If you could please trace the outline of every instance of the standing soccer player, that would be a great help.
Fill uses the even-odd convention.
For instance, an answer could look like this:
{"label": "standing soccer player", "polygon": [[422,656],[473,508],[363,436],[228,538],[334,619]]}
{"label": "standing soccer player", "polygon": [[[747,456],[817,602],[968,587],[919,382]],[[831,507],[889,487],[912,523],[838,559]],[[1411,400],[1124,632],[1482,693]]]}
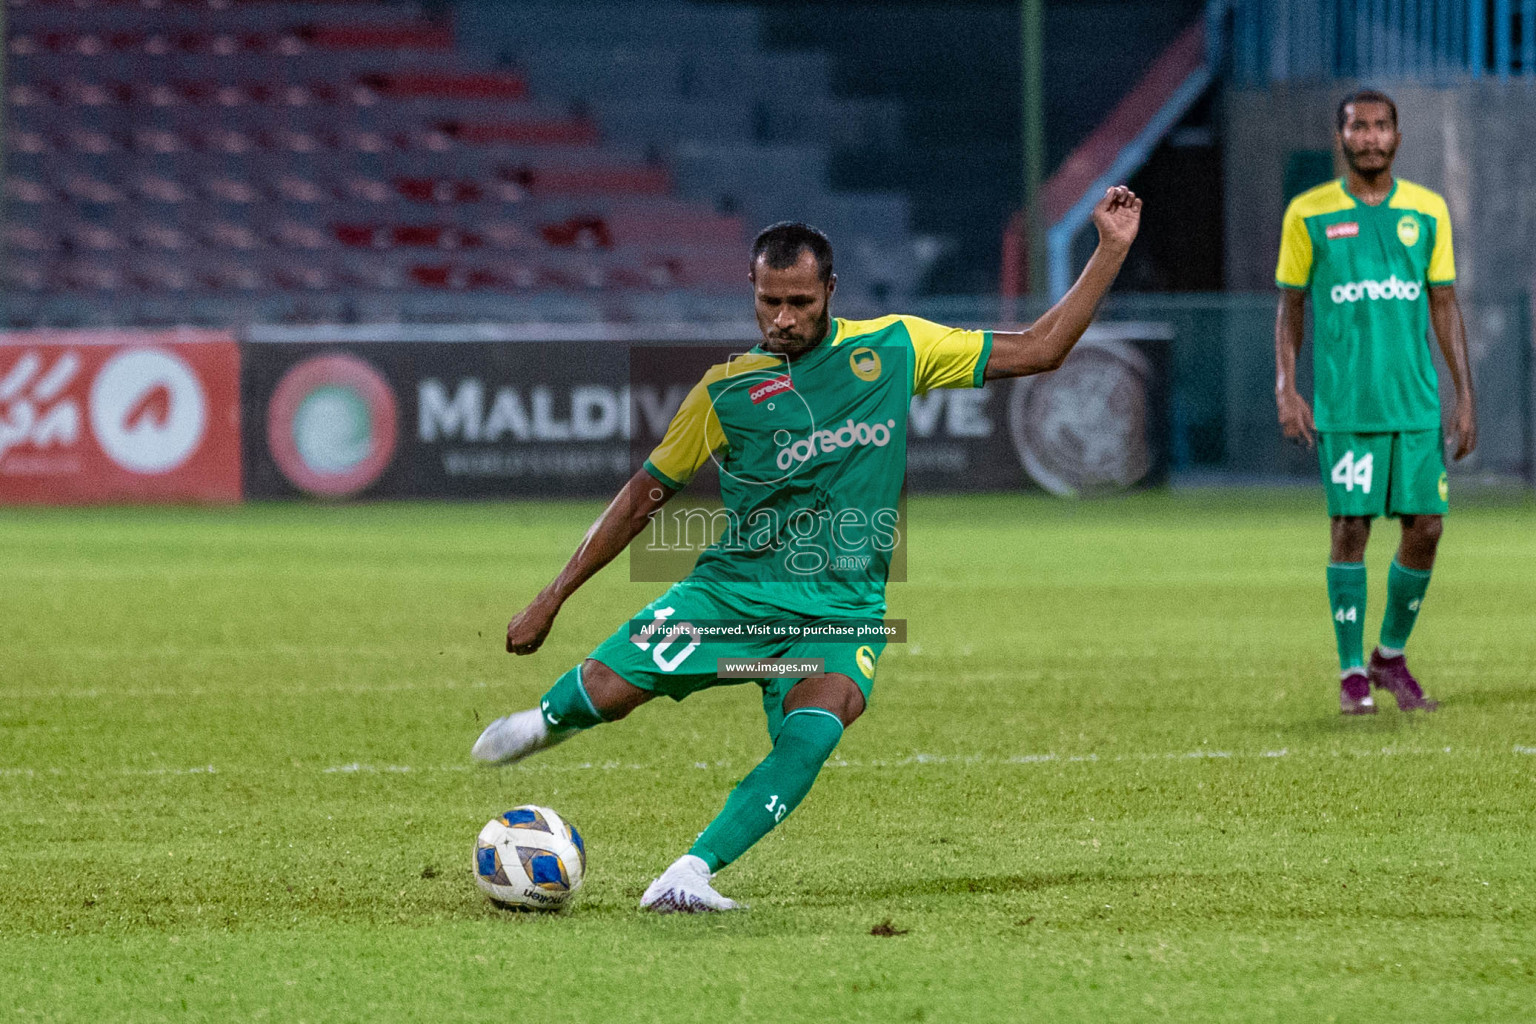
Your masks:
{"label": "standing soccer player", "polygon": [[[1390,691],[1401,710],[1437,708],[1407,668],[1404,650],[1427,590],[1448,503],[1438,382],[1427,338],[1431,323],[1455,385],[1456,405],[1451,424],[1457,461],[1473,451],[1476,441],[1475,407],[1463,321],[1457,300],[1451,224],[1444,198],[1424,187],[1392,177],[1392,162],[1401,140],[1394,101],[1378,91],[1364,90],[1346,97],[1337,108],[1336,133],[1347,167],[1346,176],[1300,194],[1285,211],[1276,280],[1281,290],[1275,333],[1277,414],[1285,437],[1317,446],[1331,523],[1331,551],[1327,587],[1341,670],[1340,708],[1343,714],[1374,714],[1371,685]],[[1378,643],[1366,666],[1363,651],[1367,587],[1364,556],[1374,516],[1399,517],[1402,537],[1388,576],[1387,605]],[[1303,339],[1304,303],[1310,292],[1314,313],[1314,412],[1295,388],[1295,364]]]}
{"label": "standing soccer player", "polygon": [[[844,732],[866,708],[884,641],[847,642],[805,634],[816,627],[878,626],[885,612],[885,589],[904,468],[911,396],[939,387],[981,387],[985,380],[1029,375],[1059,367],[1090,322],[1137,233],[1141,203],[1127,188],[1111,188],[1092,213],[1100,243],[1075,285],[1051,310],[1023,332],[965,331],[902,315],[857,322],[830,316],[835,283],[831,245],[821,232],[802,224],[778,224],[763,231],[753,243],[749,273],[762,342],[748,353],[712,368],[687,396],[659,445],[595,523],[560,575],[508,624],[507,651],[524,656],[539,650],[564,602],[646,528],[651,518],[711,460],[719,465],[727,534],[700,555],[691,574],[637,614],[643,629],[622,628],[554,683],[536,707],[495,721],[479,737],[471,753],[483,762],[510,763],[604,722],[616,721],[659,694],[679,700],[706,687],[749,680],[717,678],[720,659],[784,659],[790,672],[759,678],[773,750],[741,781],[691,848],[648,887],[640,905],[658,912],[734,910],[738,905],[712,889],[712,875],[747,851],[800,803]],[[755,638],[752,628],[792,626],[789,637]],[[705,635],[701,625],[741,625],[739,636]]]}

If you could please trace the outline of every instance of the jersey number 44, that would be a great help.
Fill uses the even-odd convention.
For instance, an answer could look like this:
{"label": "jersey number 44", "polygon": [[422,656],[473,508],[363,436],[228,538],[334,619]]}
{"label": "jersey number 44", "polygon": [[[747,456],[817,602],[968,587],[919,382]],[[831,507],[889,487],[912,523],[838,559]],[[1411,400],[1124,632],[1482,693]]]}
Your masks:
{"label": "jersey number 44", "polygon": [[1373,453],[1368,453],[1357,460],[1350,450],[1331,469],[1331,482],[1344,486],[1346,491],[1352,491],[1356,486],[1360,487],[1363,493],[1369,494],[1371,489],[1373,465]]}

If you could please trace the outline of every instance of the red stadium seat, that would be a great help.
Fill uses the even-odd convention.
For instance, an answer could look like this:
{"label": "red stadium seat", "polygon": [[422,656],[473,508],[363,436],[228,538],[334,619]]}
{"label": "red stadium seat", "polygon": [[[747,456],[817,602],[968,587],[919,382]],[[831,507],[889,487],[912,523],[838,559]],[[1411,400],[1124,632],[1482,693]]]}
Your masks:
{"label": "red stadium seat", "polygon": [[420,285],[431,288],[463,288],[465,281],[463,275],[456,273],[455,269],[447,265],[416,265],[409,268],[408,274],[411,280]]}
{"label": "red stadium seat", "polygon": [[379,227],[374,225],[344,224],[337,224],[332,227],[334,235],[341,244],[352,247],[365,248],[381,247],[387,243],[387,237]]}
{"label": "red stadium seat", "polygon": [[462,73],[457,74],[425,72],[392,72],[362,76],[359,83],[387,97],[399,99],[420,98],[476,100],[521,100],[527,97],[527,84],[519,75],[503,72]]}
{"label": "red stadium seat", "polygon": [[600,141],[596,125],[589,120],[578,118],[544,119],[481,121],[468,122],[456,121],[442,122],[440,126],[445,133],[466,144],[477,145],[591,145]]}
{"label": "red stadium seat", "polygon": [[535,194],[596,194],[663,195],[671,190],[671,174],[664,168],[611,166],[607,167],[520,167],[504,168],[499,174],[505,180],[511,180]]}
{"label": "red stadium seat", "polygon": [[595,217],[575,217],[563,222],[544,225],[540,229],[541,237],[552,246],[590,249],[595,248],[609,248],[613,245],[611,233],[605,221]]}
{"label": "red stadium seat", "polygon": [[479,186],[471,181],[461,181],[416,177],[396,179],[395,185],[400,195],[414,202],[435,203],[473,202],[479,200],[483,194]]}
{"label": "red stadium seat", "polygon": [[301,28],[295,34],[312,48],[322,50],[425,50],[448,51],[453,48],[453,36],[450,26],[428,22],[374,25],[360,24],[314,25]]}

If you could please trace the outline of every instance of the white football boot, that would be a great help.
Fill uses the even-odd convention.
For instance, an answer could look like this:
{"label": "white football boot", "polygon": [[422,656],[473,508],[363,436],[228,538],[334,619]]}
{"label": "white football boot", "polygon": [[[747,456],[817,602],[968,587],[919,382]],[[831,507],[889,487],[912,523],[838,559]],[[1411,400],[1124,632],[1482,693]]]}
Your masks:
{"label": "white football boot", "polygon": [[471,752],[473,758],[491,764],[511,764],[536,752],[558,744],[573,735],[576,730],[551,731],[540,708],[533,708],[497,719],[487,726],[475,743]]}
{"label": "white football boot", "polygon": [[692,913],[726,911],[744,909],[743,905],[718,893],[710,884],[712,877],[704,860],[694,855],[685,855],[676,861],[647,888],[641,899],[641,907],[660,913]]}

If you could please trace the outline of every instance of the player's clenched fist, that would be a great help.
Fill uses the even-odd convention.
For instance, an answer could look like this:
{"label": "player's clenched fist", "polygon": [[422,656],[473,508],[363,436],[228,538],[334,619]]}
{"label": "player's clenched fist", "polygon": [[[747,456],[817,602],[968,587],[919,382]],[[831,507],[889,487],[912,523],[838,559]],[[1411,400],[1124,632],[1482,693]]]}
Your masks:
{"label": "player's clenched fist", "polygon": [[1114,186],[1106,190],[1105,195],[1094,208],[1092,218],[1099,233],[1101,244],[1127,250],[1138,233],[1142,201],[1126,186]]}
{"label": "player's clenched fist", "polygon": [[538,650],[548,635],[558,609],[552,606],[541,597],[534,601],[510,621],[507,630],[506,651],[510,653],[521,655],[531,654]]}

